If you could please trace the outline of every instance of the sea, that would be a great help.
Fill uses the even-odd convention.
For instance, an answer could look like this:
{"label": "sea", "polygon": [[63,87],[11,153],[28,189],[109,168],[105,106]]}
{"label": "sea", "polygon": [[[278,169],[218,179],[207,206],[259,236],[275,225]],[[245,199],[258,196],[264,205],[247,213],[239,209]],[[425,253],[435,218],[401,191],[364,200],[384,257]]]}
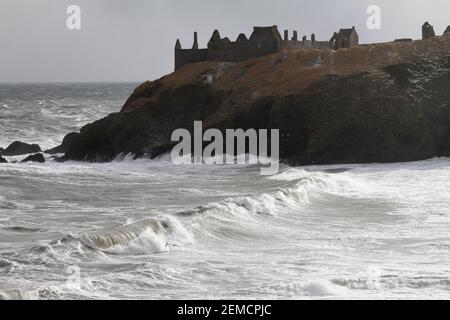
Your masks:
{"label": "sea", "polygon": [[[9,164],[0,164],[0,299],[415,299],[450,299],[450,159],[440,158],[417,162],[388,164],[359,164],[293,167],[281,164],[279,173],[271,176],[261,176],[259,165],[174,165],[167,154],[155,159],[134,159],[130,156],[121,157],[109,163],[59,162],[46,155],[46,163],[19,163],[26,156],[8,157]],[[120,109],[138,83],[94,83],[62,84],[0,84],[0,147],[4,148],[16,140],[39,144],[43,150],[58,145],[66,134]]]}

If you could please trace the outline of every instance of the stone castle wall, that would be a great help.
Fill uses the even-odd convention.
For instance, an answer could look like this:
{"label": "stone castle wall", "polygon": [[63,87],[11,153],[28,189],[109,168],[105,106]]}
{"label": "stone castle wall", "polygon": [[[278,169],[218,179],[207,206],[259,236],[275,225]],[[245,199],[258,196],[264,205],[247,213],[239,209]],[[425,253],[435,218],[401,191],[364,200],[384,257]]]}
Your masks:
{"label": "stone castle wall", "polygon": [[176,49],[175,52],[175,70],[176,70],[187,64],[205,61],[209,60],[208,59],[208,50],[206,49]]}
{"label": "stone castle wall", "polygon": [[358,45],[358,36],[355,29],[341,29],[338,34],[337,32],[330,41],[317,41],[312,33],[310,41],[304,36],[300,41],[298,38],[298,32],[294,31],[291,39],[288,38],[289,34],[285,29],[283,40],[276,25],[270,27],[254,27],[253,33],[248,40],[245,34],[240,34],[235,41],[231,41],[227,38],[221,38],[218,30],[215,30],[210,40],[209,40],[207,49],[198,49],[197,33],[194,34],[194,44],[192,49],[182,49],[178,39],[175,51],[175,70],[187,64],[204,61],[216,61],[237,62],[278,52],[282,49],[336,49]]}

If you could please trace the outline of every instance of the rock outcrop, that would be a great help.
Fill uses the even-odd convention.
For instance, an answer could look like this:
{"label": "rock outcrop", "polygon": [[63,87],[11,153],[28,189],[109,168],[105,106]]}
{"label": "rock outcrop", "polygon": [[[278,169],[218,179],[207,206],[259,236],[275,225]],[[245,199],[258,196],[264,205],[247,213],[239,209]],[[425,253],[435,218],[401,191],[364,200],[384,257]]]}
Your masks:
{"label": "rock outcrop", "polygon": [[41,152],[41,149],[39,145],[35,144],[30,144],[19,141],[16,141],[12,143],[6,148],[0,154],[4,156],[15,156],[28,154],[32,153]]}
{"label": "rock outcrop", "polygon": [[122,153],[132,153],[138,156],[154,156],[171,149],[170,137],[174,129],[183,128],[192,129],[194,120],[202,120],[205,128],[280,129],[280,156],[286,161],[298,164],[313,164],[387,162],[420,160],[438,156],[450,156],[450,68],[446,61],[450,50],[450,34],[425,40],[367,45],[338,50],[290,50],[234,64],[211,62],[204,62],[184,66],[174,73],[152,82],[145,82],[136,89],[120,111],[83,127],[79,135],[72,136],[63,160],[109,161]]}
{"label": "rock outcrop", "polygon": [[38,154],[34,154],[27,157],[21,161],[21,163],[32,162],[44,163],[45,162],[45,158],[44,158],[43,154],[39,153]]}
{"label": "rock outcrop", "polygon": [[79,134],[80,133],[74,132],[67,134],[64,138],[61,144],[61,145],[58,146],[48,150],[43,151],[48,154],[52,154],[53,155],[67,152],[72,142],[76,139]]}
{"label": "rock outcrop", "polygon": [[8,161],[1,156],[0,157],[0,163],[8,163]]}

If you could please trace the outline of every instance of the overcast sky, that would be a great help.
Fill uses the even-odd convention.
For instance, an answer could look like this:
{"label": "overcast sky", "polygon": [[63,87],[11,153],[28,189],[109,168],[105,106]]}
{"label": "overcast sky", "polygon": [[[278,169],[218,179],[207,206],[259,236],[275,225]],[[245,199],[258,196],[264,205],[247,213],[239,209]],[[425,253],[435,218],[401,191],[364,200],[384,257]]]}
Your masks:
{"label": "overcast sky", "polygon": [[[450,21],[450,0],[281,0],[74,0],[0,0],[0,82],[67,82],[94,81],[135,81],[152,80],[173,71],[173,50],[176,39],[180,38],[184,48],[192,47],[193,31],[198,31],[200,46],[205,47],[214,28],[218,28],[222,35],[234,40],[241,31],[249,35],[254,25],[278,25],[280,31],[297,29],[301,35],[315,33],[318,40],[329,40],[332,33],[341,27],[356,26],[362,43],[388,41],[402,37],[421,38],[421,24],[427,20],[434,26],[437,34],[441,34]],[[369,30],[366,26],[366,8],[372,4],[381,6],[382,30]],[[66,9],[71,3],[81,7],[81,30],[68,30],[66,26]]]}

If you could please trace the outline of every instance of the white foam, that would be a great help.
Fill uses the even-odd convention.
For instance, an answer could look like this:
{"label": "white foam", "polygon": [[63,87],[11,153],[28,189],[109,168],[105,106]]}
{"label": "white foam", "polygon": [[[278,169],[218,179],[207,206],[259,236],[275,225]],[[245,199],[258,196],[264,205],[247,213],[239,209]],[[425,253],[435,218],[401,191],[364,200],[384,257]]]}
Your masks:
{"label": "white foam", "polygon": [[83,243],[95,249],[114,254],[121,254],[140,255],[161,253],[169,251],[171,247],[185,244],[193,242],[193,238],[189,233],[179,222],[175,217],[170,216],[166,216],[159,219],[149,219],[130,224],[110,230],[101,231],[82,235],[80,239]]}
{"label": "white foam", "polygon": [[326,280],[316,280],[303,283],[293,283],[286,286],[285,288],[287,295],[293,298],[306,298],[304,297],[313,298],[331,298],[337,296],[341,298],[345,298],[349,294],[349,290],[346,288],[335,284],[330,281]]}
{"label": "white foam", "polygon": [[0,291],[0,300],[38,300],[39,298],[39,291],[37,290],[28,290],[18,289],[16,290],[10,290]]}
{"label": "white foam", "polygon": [[241,220],[254,220],[255,216],[262,215],[269,215],[276,216],[286,212],[288,208],[292,208],[299,209],[300,207],[309,205],[313,199],[317,198],[324,194],[331,193],[339,191],[340,187],[341,179],[333,175],[321,173],[314,173],[293,169],[275,176],[271,179],[289,180],[288,185],[270,191],[229,198],[219,202],[213,202],[181,213],[181,215],[186,214],[198,214],[211,216],[212,215],[221,218],[234,217]]}

